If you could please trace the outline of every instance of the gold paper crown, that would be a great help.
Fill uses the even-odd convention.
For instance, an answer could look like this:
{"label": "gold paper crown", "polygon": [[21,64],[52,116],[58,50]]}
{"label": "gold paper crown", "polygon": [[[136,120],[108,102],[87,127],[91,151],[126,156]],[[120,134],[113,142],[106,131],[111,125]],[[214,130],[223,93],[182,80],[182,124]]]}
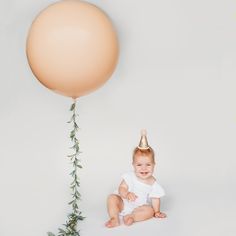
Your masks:
{"label": "gold paper crown", "polygon": [[147,140],[147,135],[146,137],[147,133],[146,130],[141,130],[141,137],[138,147],[139,149],[144,150],[149,149],[148,141]]}

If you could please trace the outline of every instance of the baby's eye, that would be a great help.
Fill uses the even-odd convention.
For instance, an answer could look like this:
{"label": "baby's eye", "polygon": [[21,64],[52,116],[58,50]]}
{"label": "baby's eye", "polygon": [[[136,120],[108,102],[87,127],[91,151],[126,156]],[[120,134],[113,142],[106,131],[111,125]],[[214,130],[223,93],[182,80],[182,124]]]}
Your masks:
{"label": "baby's eye", "polygon": [[141,166],[141,164],[137,164],[137,166]]}

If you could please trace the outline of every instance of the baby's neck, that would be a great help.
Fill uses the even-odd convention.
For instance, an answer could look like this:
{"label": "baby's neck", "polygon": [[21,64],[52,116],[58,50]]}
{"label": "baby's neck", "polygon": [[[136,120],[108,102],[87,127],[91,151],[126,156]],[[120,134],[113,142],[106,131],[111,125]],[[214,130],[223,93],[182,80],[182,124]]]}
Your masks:
{"label": "baby's neck", "polygon": [[147,179],[143,179],[137,176],[136,176],[139,181],[149,185],[151,185],[155,182],[155,178],[152,176],[148,177]]}

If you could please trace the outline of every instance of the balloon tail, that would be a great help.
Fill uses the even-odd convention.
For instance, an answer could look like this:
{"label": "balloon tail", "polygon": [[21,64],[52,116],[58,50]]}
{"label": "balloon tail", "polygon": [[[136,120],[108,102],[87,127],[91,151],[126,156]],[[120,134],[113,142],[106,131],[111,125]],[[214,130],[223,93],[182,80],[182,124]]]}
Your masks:
{"label": "balloon tail", "polygon": [[[70,133],[70,137],[72,144],[74,145],[70,148],[73,149],[73,153],[67,156],[71,159],[70,160],[74,170],[69,174],[72,176],[72,181],[70,185],[72,199],[68,204],[72,206],[72,211],[69,215],[68,213],[68,218],[65,224],[63,224],[65,229],[59,228],[58,236],[80,236],[79,231],[77,231],[77,228],[78,222],[84,220],[85,217],[82,216],[82,212],[80,211],[79,210],[78,204],[81,199],[81,194],[80,194],[78,189],[80,185],[78,174],[78,170],[82,168],[79,157],[80,152],[79,141],[77,137],[77,132],[78,134],[79,127],[77,123],[77,119],[78,115],[76,111],[76,99],[73,99],[73,103],[70,107],[70,111],[72,112],[71,120],[66,123],[68,123],[72,124],[72,129]],[[48,231],[48,236],[54,236],[56,235]]]}

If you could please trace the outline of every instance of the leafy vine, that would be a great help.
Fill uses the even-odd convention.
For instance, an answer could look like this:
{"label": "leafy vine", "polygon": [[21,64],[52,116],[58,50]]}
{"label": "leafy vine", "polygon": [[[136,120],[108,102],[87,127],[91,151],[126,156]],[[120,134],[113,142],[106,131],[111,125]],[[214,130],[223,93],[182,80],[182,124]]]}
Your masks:
{"label": "leafy vine", "polygon": [[[64,228],[65,229],[59,228],[58,231],[58,236],[80,236],[80,234],[77,230],[78,221],[82,221],[85,217],[82,216],[82,212],[80,211],[79,210],[78,203],[81,199],[81,195],[78,190],[80,186],[80,184],[78,174],[78,170],[82,168],[80,161],[78,157],[81,152],[80,151],[79,142],[76,136],[79,128],[76,121],[76,117],[78,116],[76,112],[76,100],[74,100],[72,106],[71,104],[70,111],[72,112],[72,116],[70,120],[66,123],[72,123],[73,128],[70,133],[70,138],[73,144],[74,145],[70,148],[74,150],[74,153],[68,155],[73,166],[73,171],[69,174],[71,175],[73,180],[70,185],[72,199],[68,204],[72,206],[72,212],[67,216],[68,218],[65,224],[63,224]],[[50,236],[57,236],[51,232],[48,232],[47,235]]]}

